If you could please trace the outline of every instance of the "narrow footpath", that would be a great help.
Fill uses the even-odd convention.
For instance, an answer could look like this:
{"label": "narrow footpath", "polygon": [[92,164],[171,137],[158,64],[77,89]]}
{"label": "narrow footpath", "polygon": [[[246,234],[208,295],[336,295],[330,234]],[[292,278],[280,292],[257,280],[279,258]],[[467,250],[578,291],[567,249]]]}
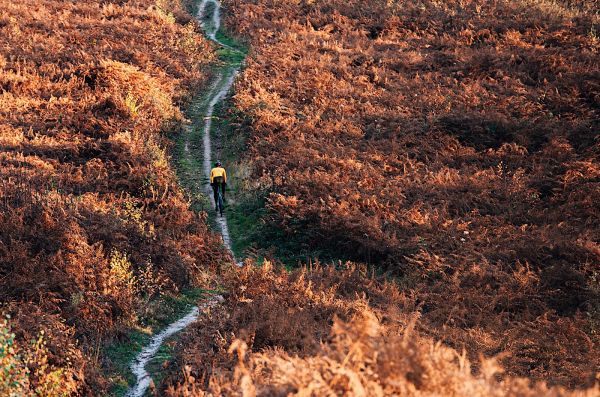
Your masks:
{"label": "narrow footpath", "polygon": [[[204,192],[211,202],[212,190],[208,182],[213,160],[213,153],[211,139],[212,120],[215,107],[224,99],[231,88],[242,65],[241,61],[226,62],[215,71],[212,86],[207,96],[196,98],[191,105],[192,123],[186,129],[184,138],[183,161],[190,166],[183,169],[183,178],[192,179],[197,187],[201,187]],[[165,341],[194,322],[203,310],[220,302],[223,298],[219,296],[214,296],[201,306],[195,306],[184,316],[171,324],[161,332],[153,336],[148,344],[135,358],[131,364],[131,370],[136,378],[136,382],[126,395],[129,397],[143,397],[152,382],[152,378],[146,369],[147,364],[154,358]],[[218,38],[221,22],[221,6],[217,0],[202,0],[199,4],[197,16],[207,37],[219,46],[224,53],[221,57],[237,59],[243,59],[243,52],[224,42]],[[231,241],[226,217],[216,216],[215,220],[223,239],[224,246],[231,252]],[[193,166],[200,156],[202,160],[202,169],[206,177],[199,179],[196,173],[197,169]],[[196,136],[201,136],[202,153],[198,153],[197,148],[193,141]]]}

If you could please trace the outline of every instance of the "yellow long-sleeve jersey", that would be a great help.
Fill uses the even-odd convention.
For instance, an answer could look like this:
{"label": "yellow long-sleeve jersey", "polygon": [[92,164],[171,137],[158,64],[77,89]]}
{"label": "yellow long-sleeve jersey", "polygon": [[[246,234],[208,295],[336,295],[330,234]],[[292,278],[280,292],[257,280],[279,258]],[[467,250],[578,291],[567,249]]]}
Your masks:
{"label": "yellow long-sleeve jersey", "polygon": [[225,169],[222,167],[216,167],[211,170],[210,179],[210,183],[212,184],[215,177],[223,177],[223,180],[226,184],[227,180],[227,177]]}

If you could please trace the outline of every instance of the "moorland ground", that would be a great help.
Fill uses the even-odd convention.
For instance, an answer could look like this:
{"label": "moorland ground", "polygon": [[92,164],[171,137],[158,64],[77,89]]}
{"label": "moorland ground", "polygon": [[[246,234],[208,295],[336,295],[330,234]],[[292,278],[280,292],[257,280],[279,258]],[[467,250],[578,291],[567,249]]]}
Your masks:
{"label": "moorland ground", "polygon": [[[97,394],[108,390],[103,350],[111,340],[127,340],[127,334],[153,306],[153,297],[207,284],[216,277],[226,291],[224,304],[205,314],[178,342],[158,391],[171,396],[238,395],[463,395],[476,396],[599,395],[598,389],[566,392],[562,387],[585,389],[598,383],[600,319],[599,183],[600,85],[597,1],[491,0],[454,1],[224,0],[227,29],[251,49],[228,109],[221,109],[222,138],[235,138],[229,154],[233,176],[244,177],[231,201],[232,222],[249,226],[242,237],[249,254],[274,260],[241,269],[219,267],[231,258],[206,224],[206,214],[192,212],[168,158],[169,134],[181,130],[182,108],[207,80],[209,64],[218,59],[182,3],[145,0],[63,2],[55,0],[15,2],[0,0],[0,217],[0,303],[10,319],[0,324],[0,345],[3,349],[0,389],[22,395]],[[294,262],[303,257],[309,265],[291,272],[271,262]]]}
{"label": "moorland ground", "polygon": [[[240,208],[232,224],[253,225],[244,229],[247,252],[290,263],[319,256],[324,262],[338,258],[365,264],[397,282],[400,298],[382,310],[384,319],[391,312],[418,313],[418,332],[466,353],[472,359],[497,355],[507,374],[573,387],[593,386],[599,366],[600,182],[600,74],[597,2],[504,1],[318,1],[228,0],[224,1],[229,29],[251,45],[250,56],[231,103],[231,137],[243,136],[244,153],[235,164],[237,174],[248,176],[236,199]],[[260,353],[265,346],[284,348],[285,353],[331,357],[329,350],[315,352],[296,339],[290,345],[279,341],[278,334],[265,337],[257,331],[246,335],[248,376],[265,386],[256,373],[279,365],[302,366],[280,352]],[[250,286],[242,296],[230,305],[259,305]],[[305,305],[281,292],[285,311]],[[328,325],[334,320],[317,309],[304,309]],[[354,292],[371,298],[366,278]],[[319,341],[327,333],[317,327],[308,339]],[[262,313],[262,320],[270,324],[272,313]],[[238,381],[247,373],[238,367]]]}

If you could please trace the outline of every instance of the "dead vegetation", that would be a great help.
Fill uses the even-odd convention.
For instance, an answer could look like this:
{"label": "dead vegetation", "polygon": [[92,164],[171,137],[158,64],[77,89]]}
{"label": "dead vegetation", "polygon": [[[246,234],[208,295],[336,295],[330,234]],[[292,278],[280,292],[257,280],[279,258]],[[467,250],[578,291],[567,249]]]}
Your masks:
{"label": "dead vegetation", "polygon": [[[183,120],[179,107],[185,103],[189,91],[205,80],[202,68],[214,59],[213,51],[177,2],[129,1],[1,1],[0,8],[0,291],[1,312],[10,314],[16,349],[14,362],[28,367],[27,383],[15,394],[68,395],[76,388],[80,394],[99,393],[106,386],[98,372],[98,353],[103,343],[137,321],[139,310],[159,293],[173,292],[187,285],[205,285],[217,265],[227,259],[218,237],[208,233],[203,216],[193,213],[177,184],[167,158],[168,142],[160,132],[173,131]],[[44,331],[47,364],[31,359],[31,342]],[[36,366],[47,365],[44,373],[62,374],[55,380],[61,389],[44,392]],[[2,324],[0,331],[9,336],[8,324]],[[16,380],[23,373],[20,369],[14,373]]]}
{"label": "dead vegetation", "polygon": [[518,0],[420,1],[349,1],[327,0],[284,2],[269,0],[228,0],[229,23],[241,37],[249,37],[253,49],[233,100],[236,112],[248,116],[239,120],[239,132],[250,131],[246,161],[252,167],[251,190],[268,193],[266,225],[256,239],[257,248],[277,250],[277,241],[268,237],[284,231],[281,241],[335,256],[371,263],[399,280],[413,299],[401,310],[420,311],[419,331],[458,349],[467,348],[471,358],[508,352],[501,362],[508,374],[575,387],[592,386],[599,366],[600,248],[600,141],[600,43],[597,33],[599,18],[593,1],[567,2]]}
{"label": "dead vegetation", "polygon": [[502,376],[502,369],[493,360],[481,359],[474,368],[465,354],[418,335],[414,328],[420,314],[397,310],[409,297],[390,284],[383,283],[369,276],[365,268],[350,263],[337,268],[317,266],[311,270],[299,269],[291,273],[274,270],[268,262],[262,269],[249,266],[228,278],[231,289],[224,306],[215,308],[188,331],[180,344],[179,367],[173,367],[169,386],[164,394],[174,397],[225,396],[437,396],[599,396],[598,388],[579,392],[568,391],[557,387],[549,389],[544,383],[531,385],[529,380]]}
{"label": "dead vegetation", "polygon": [[[598,122],[600,99],[596,2],[533,0],[390,1],[326,0],[226,0],[231,25],[252,41],[253,52],[237,89],[235,109],[246,116],[239,128],[251,130],[247,158],[252,166],[253,190],[269,193],[266,229],[283,228],[289,241],[372,264],[395,280],[394,284],[374,278],[361,264],[288,272],[250,267],[223,276],[229,292],[224,306],[216,308],[183,338],[163,389],[170,396],[235,395],[460,395],[471,396],[598,395],[598,390],[566,391],[560,387],[593,387],[599,366],[600,291]],[[0,323],[0,393],[22,395],[97,394],[107,387],[98,371],[97,355],[103,341],[119,335],[124,326],[134,324],[141,305],[157,293],[205,283],[214,267],[226,259],[218,238],[208,233],[203,216],[191,212],[168,164],[162,132],[174,129],[183,120],[178,107],[185,102],[184,91],[203,82],[202,66],[215,58],[181,7],[165,1],[0,1],[0,302],[11,321]],[[543,382],[561,385],[549,391]]]}

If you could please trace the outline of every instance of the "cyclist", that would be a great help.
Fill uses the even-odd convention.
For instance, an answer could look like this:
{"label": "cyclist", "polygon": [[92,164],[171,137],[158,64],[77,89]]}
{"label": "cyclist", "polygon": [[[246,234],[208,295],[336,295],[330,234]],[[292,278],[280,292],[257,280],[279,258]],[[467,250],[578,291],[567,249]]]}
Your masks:
{"label": "cyclist", "polygon": [[[210,184],[213,190],[216,209],[219,210],[219,206],[218,193],[220,189],[222,196],[223,200],[225,195],[225,190],[227,179],[226,170],[222,167],[222,163],[220,161],[216,161],[214,168],[211,170],[210,177]],[[221,210],[222,213],[222,207]]]}

